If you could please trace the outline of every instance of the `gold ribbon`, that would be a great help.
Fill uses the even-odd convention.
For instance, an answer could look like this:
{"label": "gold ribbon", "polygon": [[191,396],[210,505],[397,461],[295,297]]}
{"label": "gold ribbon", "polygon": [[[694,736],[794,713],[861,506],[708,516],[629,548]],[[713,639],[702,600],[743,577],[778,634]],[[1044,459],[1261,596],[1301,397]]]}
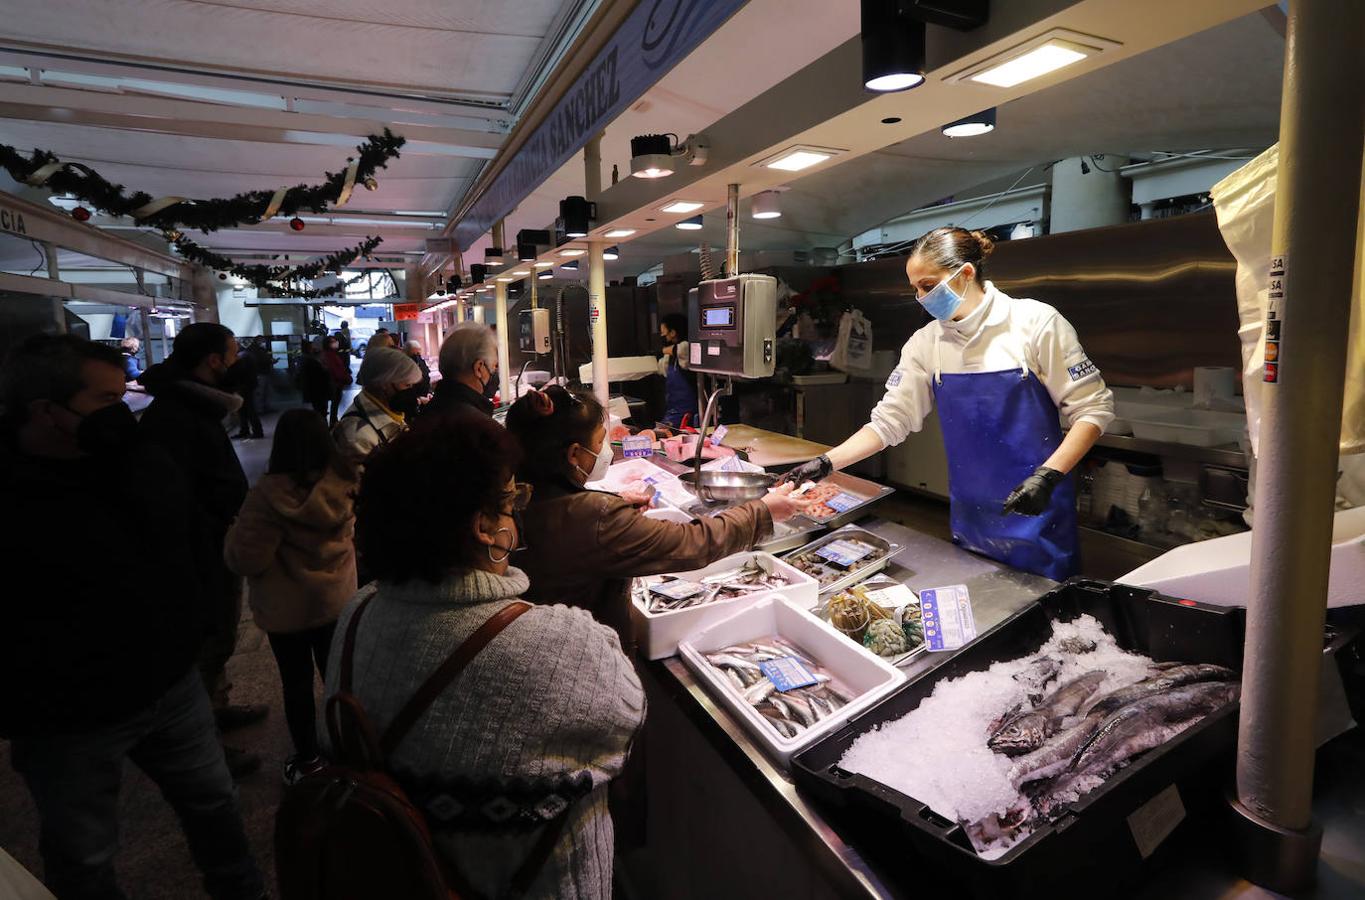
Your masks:
{"label": "gold ribbon", "polygon": [[351,159],[346,171],[344,183],[339,194],[335,205],[339,207],[345,205],[349,200],[355,185],[359,160],[355,159]]}
{"label": "gold ribbon", "polygon": [[146,219],[171,206],[184,202],[186,198],[175,196],[165,196],[154,200],[133,211],[130,215],[136,220]]}
{"label": "gold ribbon", "polygon": [[64,167],[66,164],[59,161],[55,161],[47,164],[34,171],[24,181],[31,186],[39,187],[43,185],[51,176]]}
{"label": "gold ribbon", "polygon": [[277,214],[288,191],[288,188],[283,187],[276,190],[272,196],[262,217],[261,221],[264,222],[272,218]]}

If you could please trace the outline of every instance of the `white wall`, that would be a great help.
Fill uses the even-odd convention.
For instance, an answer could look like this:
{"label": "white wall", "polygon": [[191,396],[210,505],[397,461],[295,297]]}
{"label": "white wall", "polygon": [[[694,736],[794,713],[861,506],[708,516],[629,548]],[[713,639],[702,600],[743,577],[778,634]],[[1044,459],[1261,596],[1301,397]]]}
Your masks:
{"label": "white wall", "polygon": [[256,335],[264,332],[259,307],[245,307],[245,302],[256,300],[257,290],[253,287],[239,288],[235,289],[226,283],[219,283],[223,286],[216,288],[218,307],[219,321],[237,335]]}

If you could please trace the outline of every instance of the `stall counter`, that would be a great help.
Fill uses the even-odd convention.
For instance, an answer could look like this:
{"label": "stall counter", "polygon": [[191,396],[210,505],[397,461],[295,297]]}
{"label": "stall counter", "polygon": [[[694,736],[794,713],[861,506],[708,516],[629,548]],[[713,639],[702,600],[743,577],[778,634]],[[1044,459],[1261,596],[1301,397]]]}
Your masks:
{"label": "stall counter", "polygon": [[[837,827],[798,791],[789,775],[766,755],[741,724],[711,696],[677,658],[641,664],[649,703],[643,746],[647,762],[649,807],[645,850],[637,851],[629,868],[647,896],[660,898],[782,896],[808,898],[902,896],[892,885],[907,883],[903,873],[884,873],[841,836]],[[968,587],[979,632],[985,632],[1056,586],[1051,580],[1014,570],[967,552],[951,544],[888,521],[869,516],[857,524],[903,546],[886,573],[916,590],[961,583]],[[953,653],[921,653],[907,660],[906,674],[913,679],[951,659]]]}

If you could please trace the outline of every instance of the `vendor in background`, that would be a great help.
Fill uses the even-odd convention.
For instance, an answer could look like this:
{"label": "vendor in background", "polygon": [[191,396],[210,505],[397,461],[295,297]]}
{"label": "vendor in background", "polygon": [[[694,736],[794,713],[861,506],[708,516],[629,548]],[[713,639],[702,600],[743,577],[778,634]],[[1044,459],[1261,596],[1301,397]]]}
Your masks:
{"label": "vendor in background", "polygon": [[126,337],[121,340],[120,345],[126,382],[136,381],[140,376],[142,371],[138,362],[137,355],[140,349],[140,340],[135,337]]}
{"label": "vendor in background", "polygon": [[[1075,329],[1052,307],[1035,300],[1010,298],[983,277],[983,264],[994,248],[989,236],[955,227],[940,227],[922,237],[907,261],[906,273],[920,303],[935,320],[911,335],[869,424],[827,454],[794,469],[786,478],[794,483],[817,480],[903,441],[937,405],[949,465],[952,533],[956,543],[1014,567],[1061,581],[1077,572],[1076,490],[1068,474],[1093,446],[1113,417],[1113,396],[1079,342]],[[1071,426],[1064,438],[1057,413]]]}
{"label": "vendor in background", "polygon": [[662,317],[658,330],[664,343],[658,365],[659,374],[665,378],[665,411],[662,421],[675,428],[681,426],[684,415],[697,410],[698,403],[694,379],[686,372],[688,344],[684,339],[687,333],[687,318],[681,313],[672,313]]}
{"label": "vendor in background", "polygon": [[636,576],[695,570],[733,553],[750,548],[771,534],[774,521],[784,521],[806,508],[806,503],[789,495],[792,488],[786,486],[714,516],[681,523],[651,519],[624,497],[586,488],[585,483],[602,479],[613,458],[600,402],[591,394],[555,386],[523,396],[510,409],[505,424],[526,451],[517,477],[534,488],[524,521],[525,552],[516,558],[531,580],[526,599],[572,605],[590,610],[597,620],[616,629],[628,653],[633,649],[629,616],[629,582]]}

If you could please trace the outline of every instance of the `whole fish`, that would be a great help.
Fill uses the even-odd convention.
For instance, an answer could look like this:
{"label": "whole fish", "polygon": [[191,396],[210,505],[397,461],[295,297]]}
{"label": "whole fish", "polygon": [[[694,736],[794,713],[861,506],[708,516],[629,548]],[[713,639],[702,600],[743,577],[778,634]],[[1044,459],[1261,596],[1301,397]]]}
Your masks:
{"label": "whole fish", "polygon": [[1027,753],[1038,748],[1055,733],[1066,718],[1073,715],[1106,678],[1106,672],[1094,669],[1063,685],[1046,698],[1034,709],[1010,718],[988,739],[987,744],[992,750],[1012,756]]}
{"label": "whole fish", "polygon": [[1087,741],[1107,716],[1103,713],[1091,713],[1078,723],[1047,742],[1037,749],[1017,758],[1010,772],[1011,781],[1019,788],[1029,783],[1053,777],[1067,769],[1076,753]]}
{"label": "whole fish", "polygon": [[1019,683],[1025,687],[1030,704],[1035,705],[1041,700],[1048,684],[1055,680],[1061,670],[1062,664],[1059,659],[1049,656],[1043,656],[1030,663],[1028,667],[1013,676],[1013,680]]}
{"label": "whole fish", "polygon": [[1210,664],[1187,664],[1164,669],[1154,676],[1092,700],[1088,707],[1082,708],[1082,713],[1087,715],[1092,711],[1111,713],[1137,700],[1190,684],[1205,682],[1236,680],[1236,673],[1224,667]]}
{"label": "whole fish", "polygon": [[1240,693],[1240,686],[1237,682],[1218,681],[1191,684],[1137,700],[1112,713],[1074,753],[1069,772],[1080,775],[1104,773],[1141,752],[1164,743],[1188,725],[1237,699]]}

